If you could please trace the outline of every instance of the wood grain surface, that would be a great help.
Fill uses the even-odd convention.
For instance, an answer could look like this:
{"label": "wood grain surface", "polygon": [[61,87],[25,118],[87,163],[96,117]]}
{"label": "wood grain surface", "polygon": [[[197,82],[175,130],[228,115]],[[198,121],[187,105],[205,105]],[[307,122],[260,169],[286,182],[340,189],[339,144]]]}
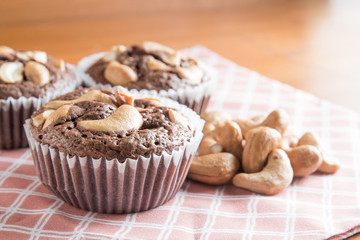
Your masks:
{"label": "wood grain surface", "polygon": [[[151,1],[131,0],[75,0],[71,1],[25,0],[0,0],[0,45],[7,45],[17,49],[44,50],[53,55],[72,63],[77,63],[82,57],[95,52],[109,50],[113,44],[121,44],[128,45],[146,40],[158,41],[174,48],[184,48],[199,44],[203,45],[243,66],[333,102],[360,112],[360,1],[354,0],[316,0],[198,0],[155,0]],[[360,239],[357,234],[353,239]]]}
{"label": "wood grain surface", "polygon": [[156,0],[152,1],[128,0],[105,0],[101,1],[89,0],[57,1],[35,0],[1,0],[0,5],[0,45],[8,45],[14,48],[44,50],[55,56],[63,58],[69,62],[76,63],[81,57],[99,51],[107,50],[113,45],[138,43],[144,40],[154,40],[176,48],[184,48],[199,44],[203,45],[243,66],[275,79],[352,109],[360,111],[360,0],[335,0],[331,1],[319,0],[242,0]]}

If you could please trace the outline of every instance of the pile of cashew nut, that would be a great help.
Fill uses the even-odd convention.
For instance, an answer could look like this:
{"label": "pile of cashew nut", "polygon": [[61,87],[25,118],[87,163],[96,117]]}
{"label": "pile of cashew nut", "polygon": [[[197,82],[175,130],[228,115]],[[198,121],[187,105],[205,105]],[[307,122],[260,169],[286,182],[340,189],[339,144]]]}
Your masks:
{"label": "pile of cashew nut", "polygon": [[204,136],[198,150],[198,155],[193,158],[188,175],[190,179],[209,184],[221,185],[231,181],[236,186],[258,193],[268,195],[276,194],[290,185],[294,177],[302,177],[313,173],[317,171],[329,174],[335,173],[340,168],[340,164],[327,153],[316,134],[309,131],[299,138],[293,135],[286,135],[285,133],[290,121],[289,115],[283,110],[275,110],[266,116],[257,116],[251,119],[232,119],[230,115],[224,112],[218,111],[203,113],[200,117],[206,121],[203,131]]}

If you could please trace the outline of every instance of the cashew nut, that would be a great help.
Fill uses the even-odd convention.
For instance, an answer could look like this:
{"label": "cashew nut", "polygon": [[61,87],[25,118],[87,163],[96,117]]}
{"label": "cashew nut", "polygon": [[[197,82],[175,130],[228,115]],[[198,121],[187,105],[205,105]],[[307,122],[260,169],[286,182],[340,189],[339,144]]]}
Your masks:
{"label": "cashew nut", "polygon": [[162,44],[156,42],[150,41],[144,41],[141,45],[141,46],[144,50],[149,52],[156,51],[164,52],[170,54],[174,53],[175,51],[175,50]]}
{"label": "cashew nut", "polygon": [[[226,152],[232,152],[241,162],[242,168],[242,172],[235,175],[232,180],[234,185],[240,187],[262,194],[275,194],[286,188],[291,182],[294,176],[299,177],[305,176],[318,170],[327,173],[333,173],[337,171],[340,166],[338,162],[331,160],[321,145],[316,135],[312,133],[307,133],[299,139],[296,135],[283,135],[289,123],[289,117],[285,111],[281,110],[275,110],[266,117],[262,115],[257,116],[249,120],[240,120],[232,121],[230,115],[223,112],[208,112],[200,115],[206,122],[203,132],[204,136],[199,148],[198,152],[200,156],[195,158],[194,167],[199,174],[189,175],[193,179],[212,184],[222,184],[229,180],[221,177],[214,177],[212,173],[218,171],[215,164],[206,166],[205,160],[209,155],[213,158],[219,154]],[[238,154],[242,151],[242,156]],[[242,135],[246,132],[246,136]]]}
{"label": "cashew nut", "polygon": [[76,103],[84,101],[88,101],[90,100],[94,101],[103,102],[115,107],[117,107],[116,106],[109,95],[106,94],[101,92],[100,90],[92,90],[90,91],[78,98],[71,100],[53,100],[46,104],[45,107],[50,108],[56,109],[63,105],[67,104]]}
{"label": "cashew nut", "polygon": [[253,173],[258,172],[262,170],[266,162],[267,157],[270,152],[276,148],[280,147],[281,143],[281,134],[276,130],[272,128],[266,127],[258,127],[252,129],[247,132],[246,141],[243,152],[242,159],[242,167],[245,172],[249,173]]}
{"label": "cashew nut", "polygon": [[0,78],[3,82],[8,83],[14,83],[19,82],[23,80],[23,75],[24,67],[22,63],[20,62],[4,62],[0,67]]}
{"label": "cashew nut", "polygon": [[46,120],[55,110],[47,110],[43,112],[33,117],[32,116],[33,124],[36,127],[38,127],[43,124]]}
{"label": "cashew nut", "polygon": [[258,115],[251,118],[251,122],[252,121],[257,124],[259,124],[265,120],[267,116],[266,114],[260,114],[262,115]]}
{"label": "cashew nut", "polygon": [[29,81],[31,81],[37,84],[42,85],[47,84],[50,80],[50,73],[48,69],[43,65],[40,63],[34,61],[30,61],[26,63],[25,68],[25,75]]}
{"label": "cashew nut", "polygon": [[297,136],[293,135],[285,135],[287,136],[283,136],[281,142],[281,149],[286,150],[290,149],[291,148],[296,147],[299,139]]}
{"label": "cashew nut", "polygon": [[[285,132],[289,123],[289,115],[283,110],[273,110],[262,122],[258,123],[252,120],[250,120],[238,119],[234,120],[240,127],[242,131],[243,137],[244,135],[246,140],[246,135],[247,131],[256,127],[263,126],[264,126],[276,129],[278,131],[282,134]],[[260,119],[255,119],[258,120]]]}
{"label": "cashew nut", "polygon": [[185,117],[181,114],[171,109],[168,111],[169,117],[169,119],[173,122],[180,125],[181,126],[187,129],[189,128],[191,129],[193,128],[186,117]]}
{"label": "cashew nut", "polygon": [[9,47],[5,46],[0,46],[0,55],[13,55],[15,54],[15,50]]}
{"label": "cashew nut", "polygon": [[148,98],[143,98],[143,100],[149,101],[147,102],[153,105],[153,106],[162,107],[165,105],[161,102],[161,100],[157,98],[147,97]]}
{"label": "cashew nut", "polygon": [[231,120],[231,115],[226,112],[220,111],[212,111],[208,112],[202,113],[200,117],[207,122],[211,122],[212,123],[221,121],[226,120]]}
{"label": "cashew nut", "polygon": [[128,48],[124,45],[114,45],[113,47],[112,45],[111,51],[119,53],[122,53],[126,51],[127,49]]}
{"label": "cashew nut", "polygon": [[240,164],[238,159],[234,155],[230,153],[217,153],[215,154],[211,154],[200,156],[195,156],[193,159],[189,170],[188,177],[193,180],[210,184],[219,185],[224,184],[230,181],[240,168]]}
{"label": "cashew nut", "polygon": [[122,45],[116,45],[112,47],[110,51],[105,54],[102,59],[107,62],[110,62],[116,60],[119,55],[127,50],[126,46]]}
{"label": "cashew nut", "polygon": [[224,151],[223,146],[214,139],[213,137],[205,136],[202,140],[199,147],[198,151],[200,156],[203,155],[214,153],[220,153]]}
{"label": "cashew nut", "polygon": [[340,163],[334,158],[329,155],[320,142],[319,138],[315,133],[311,132],[307,132],[300,138],[298,144],[299,146],[304,145],[311,145],[317,147],[321,154],[321,164],[317,170],[324,173],[329,173],[331,174],[336,172],[340,167]]}
{"label": "cashew nut", "polygon": [[240,160],[242,156],[242,138],[241,131],[238,125],[232,121],[225,121],[223,122],[219,122],[215,124],[215,128],[210,132],[205,135],[198,149],[199,155],[205,155],[213,153],[226,152],[232,153]]}
{"label": "cashew nut", "polygon": [[66,117],[68,113],[72,106],[70,105],[64,105],[54,111],[50,112],[49,116],[47,117],[43,126],[43,129],[47,128],[50,125],[58,120],[59,118]]}
{"label": "cashew nut", "polygon": [[146,41],[142,43],[140,47],[142,47],[145,51],[150,52],[155,52],[159,54],[161,59],[168,64],[174,65],[176,66],[180,65],[181,60],[181,56],[180,52],[176,51],[175,50],[156,42],[148,41]]}
{"label": "cashew nut", "polygon": [[98,131],[112,132],[113,131],[125,131],[133,129],[139,129],[143,123],[143,119],[141,115],[135,107],[125,104],[116,109],[108,118],[97,120],[84,120],[78,122],[78,126],[86,129]]}
{"label": "cashew nut", "polygon": [[30,57],[29,51],[17,51],[16,54],[16,56],[20,59],[24,61],[28,61],[31,60]]}
{"label": "cashew nut", "polygon": [[47,57],[47,53],[43,51],[33,51],[31,57],[31,59],[44,64],[47,63],[48,59]]}
{"label": "cashew nut", "polygon": [[124,85],[130,82],[134,82],[138,80],[138,77],[135,71],[130,67],[126,65],[120,63],[116,61],[111,61],[107,66],[104,72],[104,76],[111,84],[116,85]]}
{"label": "cashew nut", "polygon": [[16,56],[21,59],[25,61],[33,60],[44,64],[47,63],[47,53],[43,51],[19,51],[21,52],[16,52]]}
{"label": "cashew nut", "polygon": [[182,79],[186,79],[189,83],[194,84],[199,84],[201,81],[203,77],[204,73],[197,65],[191,65],[188,67],[184,67],[176,66],[176,70],[179,75]]}
{"label": "cashew nut", "polygon": [[169,66],[162,62],[158,60],[151,56],[148,58],[147,65],[150,70],[157,71],[169,71],[172,69]]}
{"label": "cashew nut", "polygon": [[314,173],[319,167],[322,161],[321,160],[321,155],[319,151],[316,147],[309,145],[301,145],[303,146],[298,146],[290,149],[286,151],[291,163],[295,177],[300,177],[308,175]]}
{"label": "cashew nut", "polygon": [[229,120],[231,120],[231,115],[225,112],[221,111],[213,111],[209,112],[206,112],[201,114],[201,118],[206,121],[203,129],[203,133],[205,134],[211,131],[215,128],[214,125],[215,123],[224,121]]}
{"label": "cashew nut", "polygon": [[269,155],[267,163],[265,167],[260,172],[254,173],[240,173],[234,176],[232,181],[235,186],[239,187],[262,194],[270,195],[275,194],[281,191],[290,185],[292,181],[293,177],[293,171],[288,157],[284,151],[280,149],[274,149]]}
{"label": "cashew nut", "polygon": [[64,72],[66,69],[65,63],[63,59],[54,59],[56,60],[52,60],[47,63],[58,68],[59,70],[60,68],[60,71]]}
{"label": "cashew nut", "polygon": [[110,51],[108,52],[104,55],[102,59],[107,62],[115,61],[117,59],[118,55],[118,53],[116,52]]}

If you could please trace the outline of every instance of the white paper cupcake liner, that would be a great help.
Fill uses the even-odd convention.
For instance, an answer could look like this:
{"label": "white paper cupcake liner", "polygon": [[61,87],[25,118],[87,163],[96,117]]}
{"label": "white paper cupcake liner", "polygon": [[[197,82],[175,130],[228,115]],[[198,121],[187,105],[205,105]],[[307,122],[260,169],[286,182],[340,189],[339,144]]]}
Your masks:
{"label": "white paper cupcake liner", "polygon": [[72,91],[81,85],[81,78],[79,72],[74,65],[68,64],[67,63],[67,67],[73,71],[75,75],[75,80],[70,84],[63,88],[57,90],[56,92],[50,93],[41,98],[29,97],[31,98],[21,97],[17,99],[10,97],[4,100],[0,100],[0,149],[11,149],[27,147],[28,145],[24,130],[23,125],[26,119],[30,118],[31,114],[44,104],[56,97],[71,91]]}
{"label": "white paper cupcake liner", "polygon": [[149,157],[139,157],[135,159],[128,158],[122,164],[116,159],[109,160],[104,158],[95,159],[89,156],[85,157],[71,156],[52,147],[35,141],[29,127],[30,119],[24,125],[38,176],[44,185],[60,198],[70,205],[86,210],[105,213],[128,213],[148,210],[161,205],[168,201],[178,192],[186,177],[193,156],[196,152],[203,135],[202,130],[204,123],[194,111],[170,100],[162,99],[166,106],[174,107],[186,116],[195,127],[195,135],[191,140],[170,154],[164,151],[160,156],[153,154]]}
{"label": "white paper cupcake liner", "polygon": [[[135,93],[141,93],[156,96],[164,97],[172,99],[178,102],[187,106],[192,109],[199,114],[205,111],[209,101],[210,97],[214,90],[217,79],[217,76],[215,71],[205,64],[199,61],[199,65],[205,72],[209,76],[209,80],[198,85],[194,87],[190,86],[185,88],[164,90],[159,90],[161,91],[143,89],[139,91],[135,89],[131,89],[130,92]],[[79,61],[78,65],[83,81],[84,86],[88,87],[99,88],[109,88],[114,89],[117,87],[110,84],[106,84],[96,83],[90,75],[86,73],[89,67],[92,65],[106,54],[106,52],[99,52],[83,58]]]}

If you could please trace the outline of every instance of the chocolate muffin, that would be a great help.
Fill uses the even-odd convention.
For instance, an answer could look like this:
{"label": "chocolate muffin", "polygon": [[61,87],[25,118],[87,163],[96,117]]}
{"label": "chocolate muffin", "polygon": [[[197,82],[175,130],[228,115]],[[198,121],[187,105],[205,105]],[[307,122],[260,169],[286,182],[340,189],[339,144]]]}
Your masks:
{"label": "chocolate muffin", "polygon": [[138,212],[159,206],[174,196],[181,186],[186,176],[192,156],[196,150],[202,136],[203,122],[195,112],[168,99],[161,100],[147,97],[136,98],[123,88],[117,90],[84,88],[69,93],[47,103],[32,115],[31,119],[27,120],[25,127],[31,150],[40,180],[52,191],[66,202],[76,207],[93,211],[111,213]]}
{"label": "chocolate muffin", "polygon": [[30,117],[33,111],[52,98],[60,95],[65,92],[74,90],[80,83],[80,78],[76,72],[75,67],[65,63],[62,59],[57,59],[42,51],[20,51],[4,46],[0,46],[0,145],[0,149],[9,149],[22,147],[26,147],[27,143],[23,127],[25,120]]}
{"label": "chocolate muffin", "polygon": [[113,47],[109,52],[96,54],[92,55],[81,60],[78,65],[80,69],[85,73],[84,77],[86,86],[97,87],[106,87],[110,88],[119,85],[133,91],[146,91],[159,96],[168,97],[188,106],[199,113],[205,111],[207,105],[214,86],[214,79],[210,78],[209,71],[206,71],[204,64],[199,64],[196,60],[183,56],[180,52],[155,42],[146,41],[139,45],[134,45],[128,48],[122,45]]}

